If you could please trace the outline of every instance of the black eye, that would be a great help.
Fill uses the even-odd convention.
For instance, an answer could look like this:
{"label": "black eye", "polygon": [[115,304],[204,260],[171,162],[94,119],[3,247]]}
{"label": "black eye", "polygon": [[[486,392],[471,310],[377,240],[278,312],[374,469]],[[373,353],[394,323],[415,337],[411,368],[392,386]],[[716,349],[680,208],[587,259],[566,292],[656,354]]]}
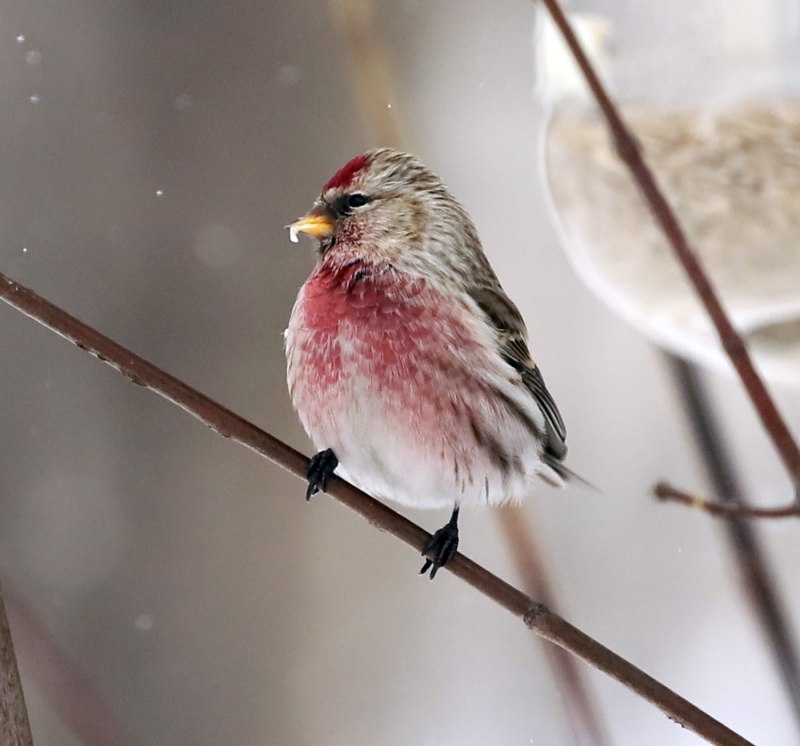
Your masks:
{"label": "black eye", "polygon": [[366,205],[369,201],[366,195],[359,193],[355,193],[347,196],[346,203],[348,209],[352,209],[360,207]]}

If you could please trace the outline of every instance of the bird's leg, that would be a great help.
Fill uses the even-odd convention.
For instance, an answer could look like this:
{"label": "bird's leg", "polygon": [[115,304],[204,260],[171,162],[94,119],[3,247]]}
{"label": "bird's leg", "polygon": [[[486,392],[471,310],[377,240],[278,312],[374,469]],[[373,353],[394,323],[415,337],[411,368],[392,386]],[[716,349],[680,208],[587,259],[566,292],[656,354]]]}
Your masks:
{"label": "bird's leg", "polygon": [[308,487],[306,493],[306,501],[310,500],[311,496],[322,490],[326,491],[327,480],[331,476],[338,465],[338,459],[330,448],[317,453],[311,458],[307,472]]}
{"label": "bird's leg", "polygon": [[459,506],[455,505],[451,517],[447,524],[432,535],[425,544],[422,553],[426,560],[419,574],[425,574],[431,567],[430,579],[434,578],[439,568],[443,567],[456,554],[459,541],[458,522]]}

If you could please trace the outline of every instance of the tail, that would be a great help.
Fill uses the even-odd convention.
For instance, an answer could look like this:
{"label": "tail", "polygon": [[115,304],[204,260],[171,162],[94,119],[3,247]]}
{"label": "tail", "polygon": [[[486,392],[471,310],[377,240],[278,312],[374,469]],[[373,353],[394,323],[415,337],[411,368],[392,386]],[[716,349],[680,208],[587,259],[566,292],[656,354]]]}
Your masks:
{"label": "tail", "polygon": [[559,487],[563,486],[563,482],[570,482],[582,485],[590,490],[599,494],[603,494],[599,488],[569,468],[560,460],[552,454],[545,452],[542,456],[542,460],[545,465],[557,475],[558,480],[554,479],[552,474],[545,472],[540,473],[540,477],[550,484]]}

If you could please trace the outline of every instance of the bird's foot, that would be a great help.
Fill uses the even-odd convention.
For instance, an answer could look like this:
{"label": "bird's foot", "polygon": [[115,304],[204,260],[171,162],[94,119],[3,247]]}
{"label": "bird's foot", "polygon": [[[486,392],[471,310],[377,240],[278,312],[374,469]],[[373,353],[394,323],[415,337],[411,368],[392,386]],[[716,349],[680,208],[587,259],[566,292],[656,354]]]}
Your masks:
{"label": "bird's foot", "polygon": [[457,521],[459,510],[456,506],[449,522],[431,536],[423,547],[422,554],[426,560],[419,574],[425,574],[430,567],[430,580],[434,578],[439,569],[447,564],[457,552],[459,541],[459,534]]}
{"label": "bird's foot", "polygon": [[333,451],[330,448],[317,453],[311,458],[307,472],[308,487],[306,493],[306,501],[309,501],[312,496],[321,490],[325,492],[328,479],[333,473],[339,462]]}

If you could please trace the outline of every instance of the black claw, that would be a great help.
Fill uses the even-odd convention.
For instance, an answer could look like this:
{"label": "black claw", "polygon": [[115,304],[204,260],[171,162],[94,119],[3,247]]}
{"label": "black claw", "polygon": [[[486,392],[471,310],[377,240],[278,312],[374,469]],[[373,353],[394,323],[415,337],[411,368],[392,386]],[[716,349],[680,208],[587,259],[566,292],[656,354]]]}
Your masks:
{"label": "black claw", "polygon": [[306,501],[309,501],[312,496],[321,490],[325,492],[328,479],[337,467],[339,462],[333,451],[330,448],[317,453],[311,458],[307,472],[308,487],[306,493]]}
{"label": "black claw", "polygon": [[459,533],[457,524],[459,508],[455,507],[449,522],[430,537],[424,546],[422,553],[426,560],[419,574],[424,574],[430,569],[430,580],[435,577],[439,569],[447,564],[457,552],[459,541]]}

